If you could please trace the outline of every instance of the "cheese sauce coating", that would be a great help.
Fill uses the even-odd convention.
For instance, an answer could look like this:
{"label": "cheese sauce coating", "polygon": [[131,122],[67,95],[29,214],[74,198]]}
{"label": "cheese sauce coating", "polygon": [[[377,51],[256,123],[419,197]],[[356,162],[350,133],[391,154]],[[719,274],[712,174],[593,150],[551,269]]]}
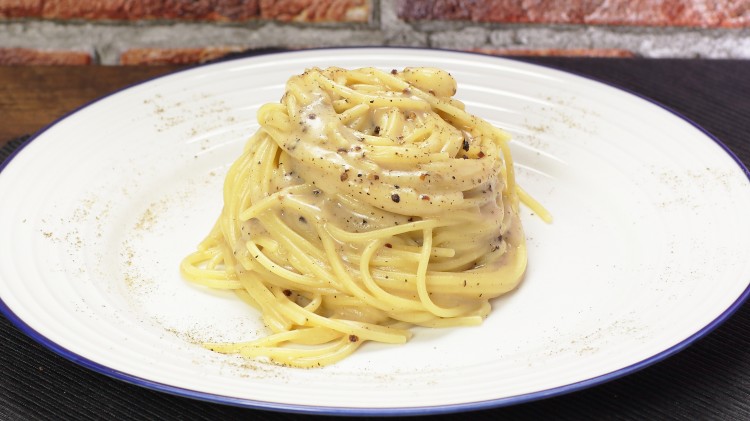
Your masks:
{"label": "cheese sauce coating", "polygon": [[186,279],[209,287],[235,290],[240,298],[261,312],[270,335],[238,343],[204,344],[215,351],[269,359],[276,363],[299,367],[313,367],[331,364],[354,352],[363,342],[405,343],[411,335],[410,326],[447,327],[479,324],[491,312],[490,300],[517,287],[526,268],[526,250],[519,215],[519,196],[527,197],[515,184],[508,134],[464,110],[464,104],[453,98],[457,84],[448,72],[432,68],[409,68],[387,72],[373,68],[349,70],[334,67],[325,69],[312,68],[290,79],[280,103],[266,104],[257,113],[260,129],[249,139],[242,154],[227,173],[224,190],[224,208],[209,236],[180,265]]}

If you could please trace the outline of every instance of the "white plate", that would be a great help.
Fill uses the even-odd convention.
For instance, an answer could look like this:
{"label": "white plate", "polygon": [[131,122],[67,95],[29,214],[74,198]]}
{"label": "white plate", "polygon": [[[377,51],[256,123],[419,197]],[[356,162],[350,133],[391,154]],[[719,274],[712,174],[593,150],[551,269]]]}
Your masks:
{"label": "white plate", "polygon": [[[64,118],[35,137],[0,172],[0,295],[5,315],[32,337],[65,357],[101,373],[158,390],[217,402],[280,410],[357,415],[427,414],[507,405],[580,389],[632,372],[680,350],[727,318],[748,295],[750,237],[738,234],[750,232],[750,184],[743,165],[715,139],[679,116],[639,97],[588,79],[528,64],[472,54],[409,49],[338,49],[286,53],[225,62],[192,69],[140,84],[100,100]],[[523,216],[529,247],[529,268],[520,289],[493,302],[494,311],[481,327],[436,330],[418,329],[407,346],[365,345],[355,355],[329,368],[307,370],[287,368],[215,354],[198,346],[200,340],[245,339],[264,333],[258,314],[231,296],[188,285],[178,274],[178,263],[209,230],[222,205],[220,191],[224,173],[256,126],[255,112],[262,103],[279,101],[287,78],[309,66],[376,67],[387,69],[427,65],[447,69],[459,82],[458,98],[474,113],[511,132],[520,183],[551,210],[556,221],[548,226],[526,211]]]}

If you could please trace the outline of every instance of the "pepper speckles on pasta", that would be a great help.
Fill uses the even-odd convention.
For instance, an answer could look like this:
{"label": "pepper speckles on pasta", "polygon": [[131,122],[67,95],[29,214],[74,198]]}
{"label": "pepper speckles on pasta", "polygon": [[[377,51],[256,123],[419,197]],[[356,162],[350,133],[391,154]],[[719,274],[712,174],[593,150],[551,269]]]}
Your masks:
{"label": "pepper speckles on pasta", "polygon": [[[527,266],[524,237],[518,215],[519,197],[527,197],[515,184],[507,134],[483,120],[466,112],[462,103],[452,98],[456,91],[456,82],[446,71],[430,68],[408,68],[401,70],[315,68],[289,79],[281,103],[265,104],[258,112],[259,127],[227,174],[224,189],[224,208],[209,236],[181,263],[181,271],[188,280],[213,288],[229,289],[261,312],[271,334],[245,342],[204,344],[215,351],[267,358],[276,363],[299,367],[324,366],[343,359],[368,340],[399,345],[410,339],[410,325],[441,327],[479,324],[491,309],[489,300],[517,287]],[[545,218],[546,212],[529,199],[529,203]]]}

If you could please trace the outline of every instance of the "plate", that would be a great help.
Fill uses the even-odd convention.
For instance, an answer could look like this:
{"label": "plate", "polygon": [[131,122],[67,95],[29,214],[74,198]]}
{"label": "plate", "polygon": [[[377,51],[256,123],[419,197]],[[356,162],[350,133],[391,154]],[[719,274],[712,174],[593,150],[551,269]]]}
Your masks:
{"label": "plate", "polygon": [[[350,415],[405,415],[442,413],[509,405],[582,389],[635,371],[679,351],[723,322],[748,297],[750,237],[736,234],[750,231],[750,184],[745,167],[720,142],[689,121],[643,98],[586,78],[530,64],[475,54],[415,49],[324,49],[268,55],[202,66],[139,84],[97,101],[65,117],[35,136],[1,169],[0,192],[4,205],[0,210],[0,296],[4,314],[30,336],[61,355],[98,372],[153,389],[214,402],[273,410]],[[524,208],[523,217],[529,249],[529,269],[519,289],[493,301],[493,312],[479,328],[414,329],[414,338],[405,346],[366,344],[351,357],[329,368],[302,370],[212,353],[198,345],[201,341],[250,339],[266,332],[257,313],[231,295],[203,289],[181,280],[177,263],[206,235],[222,206],[221,189],[224,174],[258,126],[254,115],[262,103],[279,101],[287,78],[311,66],[376,67],[386,69],[433,65],[447,70],[458,80],[458,96],[473,113],[510,132],[519,183],[553,212],[554,222],[547,225]]]}

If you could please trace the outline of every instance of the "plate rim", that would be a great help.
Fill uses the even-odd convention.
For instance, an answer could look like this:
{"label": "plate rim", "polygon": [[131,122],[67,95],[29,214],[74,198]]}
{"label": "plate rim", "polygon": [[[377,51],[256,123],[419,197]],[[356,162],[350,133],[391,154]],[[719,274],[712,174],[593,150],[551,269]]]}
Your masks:
{"label": "plate rim", "polygon": [[[271,411],[317,415],[356,416],[409,416],[432,415],[481,410],[514,405],[563,395],[606,383],[636,372],[678,353],[713,331],[731,317],[750,297],[750,279],[748,285],[736,299],[714,319],[696,332],[670,347],[645,359],[613,371],[583,380],[547,389],[499,398],[454,404],[396,407],[368,407],[324,406],[276,402],[235,397],[199,391],[163,383],[120,371],[82,356],[58,344],[37,331],[15,314],[0,296],[0,312],[21,332],[48,350],[77,365],[117,380],[155,391],[217,404]],[[494,56],[477,52],[435,48],[372,46],[343,46],[314,48],[299,50],[285,50],[271,49],[246,52],[250,55],[232,55],[149,78],[128,85],[85,103],[51,122],[22,142],[0,165],[0,174],[18,155],[28,145],[56,125],[73,115],[109,97],[138,86],[185,72],[235,61],[246,61],[261,57],[306,54],[312,52],[347,50],[417,51],[432,53],[476,56],[488,59],[515,63],[574,76],[612,88],[656,106],[692,126],[721,148],[735,163],[750,182],[750,170],[727,145],[703,127],[674,109],[635,91],[604,80],[574,71],[561,69],[549,64],[525,61],[519,58]]]}

